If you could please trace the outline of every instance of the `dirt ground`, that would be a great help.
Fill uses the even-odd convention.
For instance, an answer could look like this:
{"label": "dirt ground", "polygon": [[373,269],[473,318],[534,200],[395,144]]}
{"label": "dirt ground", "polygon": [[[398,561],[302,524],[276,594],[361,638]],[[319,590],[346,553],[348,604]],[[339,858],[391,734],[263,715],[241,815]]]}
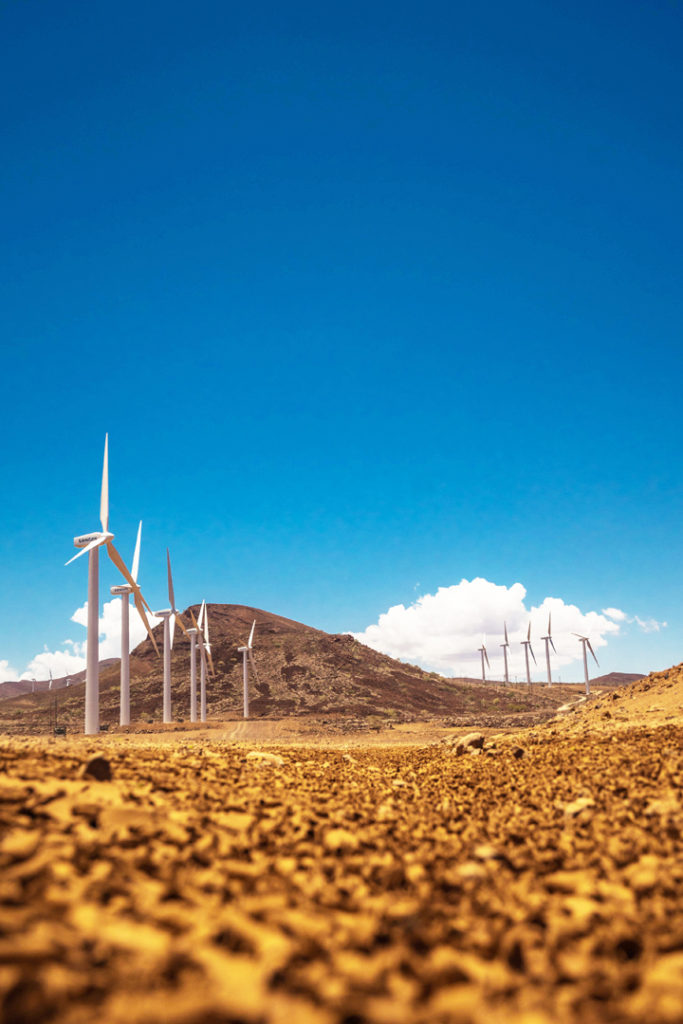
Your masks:
{"label": "dirt ground", "polygon": [[683,1016],[683,673],[677,668],[583,703],[574,700],[547,725],[509,732],[485,730],[470,744],[455,745],[466,730],[428,723],[404,724],[380,733],[320,735],[310,722],[217,723],[207,730],[0,741],[0,1018],[9,1024],[50,1021],[60,1024],[271,1024],[565,1024],[611,1022],[679,1024]]}

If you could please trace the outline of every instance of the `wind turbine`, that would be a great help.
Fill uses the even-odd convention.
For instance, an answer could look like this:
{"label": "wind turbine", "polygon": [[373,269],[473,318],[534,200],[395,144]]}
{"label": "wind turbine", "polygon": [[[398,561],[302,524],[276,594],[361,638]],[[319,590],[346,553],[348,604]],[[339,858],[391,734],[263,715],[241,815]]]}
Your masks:
{"label": "wind turbine", "polygon": [[545,647],[547,670],[547,681],[548,685],[552,685],[550,658],[549,650],[551,645],[554,652],[557,653],[552,639],[551,630],[551,613],[549,613],[548,628],[547,636],[541,638],[545,643]]}
{"label": "wind turbine", "polygon": [[110,558],[129,584],[135,587],[135,583],[112,542],[114,535],[108,531],[109,509],[108,465],[108,433],[105,438],[100,507],[100,519],[102,530],[74,538],[74,546],[80,549],[76,555],[66,563],[67,565],[87,552],[89,553],[86,656],[85,714],[85,735],[91,735],[99,733],[99,548],[104,545]]}
{"label": "wind turbine", "polygon": [[206,722],[206,683],[207,673],[210,669],[210,674],[214,675],[213,663],[209,638],[208,611],[205,600],[203,600],[198,621],[200,652],[201,656],[200,697],[200,718],[201,722]]}
{"label": "wind turbine", "polygon": [[196,663],[196,647],[199,630],[196,620],[192,611],[190,610],[191,619],[193,624],[186,631],[190,639],[190,721],[195,724],[197,720],[197,686]]}
{"label": "wind turbine", "polygon": [[258,681],[258,674],[252,653],[254,632],[255,630],[256,620],[254,620],[252,625],[247,644],[238,648],[238,653],[242,653],[243,657],[243,714],[245,719],[249,719],[248,669],[248,661],[251,665]]}
{"label": "wind turbine", "polygon": [[500,645],[503,649],[504,657],[504,667],[505,683],[509,685],[508,657],[508,651],[509,643],[506,623],[504,621],[504,635],[505,639],[504,643]]}
{"label": "wind turbine", "polygon": [[120,726],[130,726],[130,686],[129,653],[130,642],[129,637],[129,594],[133,594],[135,605],[151,640],[156,653],[160,654],[145,613],[146,602],[142,596],[137,580],[139,567],[142,521],[140,521],[136,541],[131,572],[131,578],[134,584],[127,583],[111,587],[110,592],[113,596],[121,595],[121,648],[120,671]]}
{"label": "wind turbine", "polygon": [[575,633],[573,633],[581,642],[582,646],[585,680],[585,689],[586,695],[590,695],[590,685],[588,669],[587,652],[587,647],[599,668],[599,663],[591,645],[589,638]]}
{"label": "wind turbine", "polygon": [[482,646],[479,650],[481,657],[482,680],[485,684],[486,681],[485,668],[485,661],[490,670],[490,665],[487,654],[485,646],[485,641],[483,641]]}
{"label": "wind turbine", "polygon": [[526,673],[528,685],[531,685],[531,681],[529,659],[529,652],[530,652],[535,664],[537,664],[531,645],[531,621],[528,628],[527,639],[521,643],[525,650]]}
{"label": "wind turbine", "polygon": [[52,690],[53,682],[53,677],[52,672],[50,667],[49,672],[49,683],[48,690]]}
{"label": "wind turbine", "polygon": [[175,604],[169,549],[167,547],[167,565],[168,591],[170,607],[153,613],[157,617],[162,618],[164,623],[163,644],[163,723],[172,723],[171,700],[171,654],[175,629],[176,618],[187,635],[187,631]]}

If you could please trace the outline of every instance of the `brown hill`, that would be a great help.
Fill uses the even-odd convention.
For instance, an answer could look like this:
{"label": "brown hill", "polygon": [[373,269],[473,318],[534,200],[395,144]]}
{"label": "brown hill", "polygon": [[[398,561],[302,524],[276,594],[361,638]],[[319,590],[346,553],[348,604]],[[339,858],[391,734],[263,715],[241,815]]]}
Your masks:
{"label": "brown hill", "polygon": [[611,672],[611,673],[596,677],[591,679],[591,686],[604,687],[621,687],[638,681],[644,678],[644,673],[633,673]]}
{"label": "brown hill", "polygon": [[579,702],[561,709],[562,729],[571,732],[587,732],[619,730],[636,727],[653,727],[683,721],[683,663],[661,672],[655,672],[621,687],[600,689],[596,687],[590,699]]}
{"label": "brown hill", "polygon": [[[213,604],[208,607],[215,675],[207,685],[209,718],[241,718],[242,700],[242,659],[236,648],[246,641],[253,619],[257,621],[254,652],[259,678],[250,678],[250,710],[253,717],[279,717],[297,715],[338,716],[395,721],[434,717],[461,717],[463,724],[473,718],[481,724],[496,724],[526,725],[529,715],[546,718],[575,691],[568,686],[534,687],[449,679],[377,653],[346,634],[329,634],[275,614],[242,605]],[[7,730],[52,727],[56,713],[59,723],[83,728],[83,684],[55,692],[28,694],[1,703],[0,728]],[[131,716],[133,721],[160,721],[162,699],[162,666],[148,638],[131,653]],[[189,720],[189,640],[177,628],[172,656],[172,700],[174,721]],[[114,726],[118,720],[119,663],[100,671],[100,721]],[[155,637],[161,649],[163,626],[156,626]],[[197,616],[199,605],[190,606]]]}

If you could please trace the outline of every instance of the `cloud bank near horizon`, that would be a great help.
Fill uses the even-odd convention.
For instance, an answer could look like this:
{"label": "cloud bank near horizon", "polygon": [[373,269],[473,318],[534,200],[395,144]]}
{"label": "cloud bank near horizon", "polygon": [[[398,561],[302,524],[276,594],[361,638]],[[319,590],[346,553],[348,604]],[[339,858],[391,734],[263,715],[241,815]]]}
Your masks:
{"label": "cloud bank near horizon", "polygon": [[353,635],[357,640],[382,653],[451,676],[480,674],[480,656],[477,650],[485,639],[493,677],[502,677],[503,622],[507,622],[511,678],[524,673],[521,640],[525,639],[530,621],[532,628],[532,646],[540,665],[534,676],[545,676],[545,666],[540,663],[545,646],[539,638],[547,633],[548,615],[552,614],[552,633],[557,653],[551,656],[554,670],[578,661],[581,655],[579,642],[573,633],[588,636],[596,653],[621,632],[625,624],[632,623],[645,632],[659,631],[668,625],[652,619],[641,619],[616,608],[585,612],[559,598],[547,597],[537,606],[526,607],[526,588],[518,582],[509,587],[499,585],[482,578],[474,578],[421,596],[409,606],[395,605],[379,616],[378,622]]}

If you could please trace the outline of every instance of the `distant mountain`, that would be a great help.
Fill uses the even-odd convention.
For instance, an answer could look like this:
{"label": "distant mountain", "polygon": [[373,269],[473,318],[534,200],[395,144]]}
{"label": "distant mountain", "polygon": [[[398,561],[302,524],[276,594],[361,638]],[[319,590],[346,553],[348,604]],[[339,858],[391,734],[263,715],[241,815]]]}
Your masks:
{"label": "distant mountain", "polygon": [[630,683],[636,682],[643,678],[645,674],[641,673],[627,673],[614,672],[591,679],[591,686],[609,686],[618,687],[627,685]]}

